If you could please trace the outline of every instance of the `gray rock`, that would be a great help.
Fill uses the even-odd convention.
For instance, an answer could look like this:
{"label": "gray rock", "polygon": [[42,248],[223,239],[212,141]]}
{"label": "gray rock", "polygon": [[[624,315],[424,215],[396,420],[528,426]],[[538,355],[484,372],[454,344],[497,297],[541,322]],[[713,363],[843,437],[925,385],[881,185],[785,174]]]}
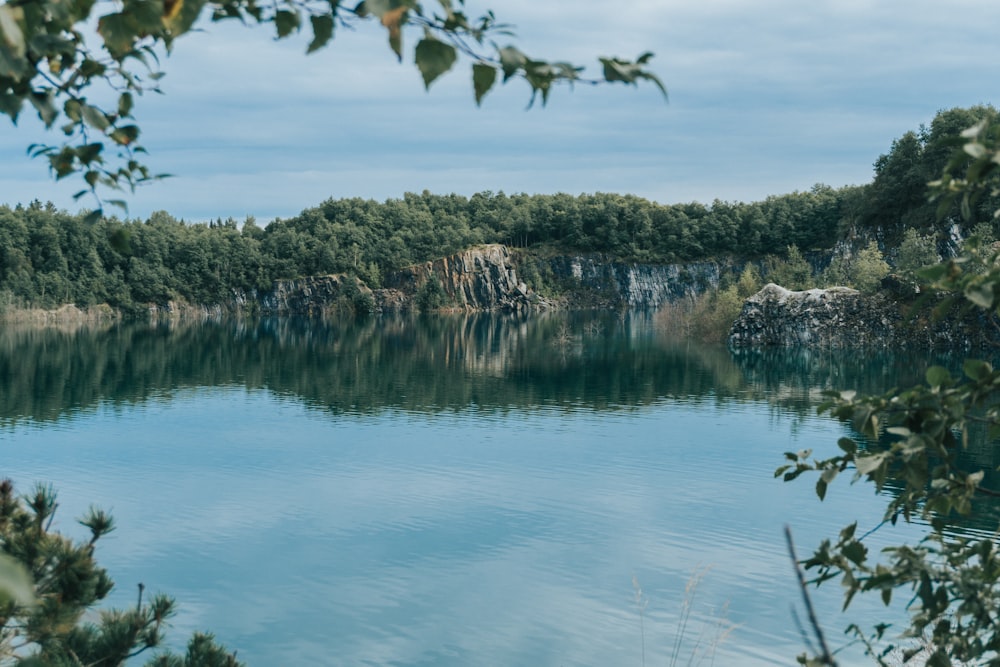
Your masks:
{"label": "gray rock", "polygon": [[791,291],[771,283],[746,300],[740,314],[732,326],[728,340],[731,347],[777,347],[844,348],[884,347],[915,348],[982,348],[996,345],[999,330],[992,320],[993,316],[982,311],[953,308],[943,317],[935,317],[932,312],[939,300],[923,303],[885,291],[874,294],[862,294],[855,290],[843,287],[797,291]]}

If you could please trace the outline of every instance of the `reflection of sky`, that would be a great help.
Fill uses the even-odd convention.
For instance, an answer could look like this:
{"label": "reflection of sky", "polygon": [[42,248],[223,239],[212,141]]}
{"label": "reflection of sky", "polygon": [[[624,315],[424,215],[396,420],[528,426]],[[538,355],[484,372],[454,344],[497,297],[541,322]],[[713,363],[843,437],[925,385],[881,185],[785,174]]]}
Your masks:
{"label": "reflection of sky", "polygon": [[[171,400],[118,409],[103,408],[48,428],[21,428],[0,433],[6,471],[25,491],[32,480],[52,481],[61,495],[61,529],[81,530],[69,521],[92,502],[112,510],[120,528],[100,546],[100,557],[118,583],[115,603],[129,604],[138,581],[178,597],[181,610],[171,636],[179,644],[192,629],[210,629],[252,664],[621,664],[638,662],[641,639],[630,577],[635,574],[649,600],[645,629],[648,664],[663,664],[669,656],[685,581],[696,568],[710,566],[697,594],[696,613],[707,617],[729,600],[729,619],[739,626],[722,650],[745,664],[789,663],[802,648],[788,612],[796,593],[780,533],[785,521],[795,529],[801,553],[854,517],[864,530],[878,522],[881,504],[865,490],[836,485],[823,506],[815,498],[811,483],[783,484],[771,478],[783,451],[810,446],[832,450],[840,427],[812,418],[795,427],[764,403],[663,404],[630,413],[552,412],[490,416],[471,411],[427,416],[388,412],[376,417],[331,417],[265,392],[218,389],[181,392]],[[829,627],[838,628],[839,592],[834,585],[821,597]]]}

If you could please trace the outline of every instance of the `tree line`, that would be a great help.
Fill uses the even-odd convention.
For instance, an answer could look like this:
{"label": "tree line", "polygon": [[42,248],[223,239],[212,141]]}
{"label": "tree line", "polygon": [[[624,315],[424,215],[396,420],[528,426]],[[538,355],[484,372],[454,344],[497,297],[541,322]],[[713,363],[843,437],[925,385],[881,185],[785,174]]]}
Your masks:
{"label": "tree line", "polygon": [[501,243],[542,253],[602,253],[621,260],[656,263],[687,261],[730,255],[764,254],[794,244],[802,248],[823,248],[833,245],[844,208],[856,189],[817,186],[808,192],[771,197],[762,202],[662,205],[632,195],[600,194],[510,195],[486,192],[467,198],[459,195],[409,194],[382,202],[355,198],[328,200],[292,218],[276,220],[261,228],[252,217],[241,223],[231,219],[191,225],[158,211],[145,220],[121,220],[110,216],[91,223],[85,213],[71,214],[35,200],[28,205],[0,206],[0,306],[52,307],[71,302],[83,307],[104,303],[124,309],[181,298],[193,303],[215,303],[229,300],[234,289],[267,289],[274,280],[333,273],[352,273],[374,288],[392,271],[485,243]]}
{"label": "tree line", "polygon": [[[379,202],[357,198],[330,199],[293,217],[261,226],[252,218],[189,224],[160,210],[144,220],[72,214],[36,200],[26,205],[0,206],[0,307],[52,307],[70,302],[85,307],[105,302],[124,311],[176,299],[205,304],[229,301],[234,290],[268,289],[274,280],[335,273],[353,274],[377,288],[389,272],[485,243],[501,243],[540,254],[600,253],[621,261],[668,263],[736,256],[745,259],[787,255],[791,247],[803,251],[829,249],[850,230],[876,230],[885,243],[901,244],[907,229],[919,229],[922,235],[944,234],[950,216],[943,227],[923,191],[930,174],[939,173],[961,129],[980,119],[997,117],[995,108],[982,106],[940,112],[930,125],[897,139],[875,163],[875,176],[871,184],[835,188],[824,185],[751,203],[715,201],[708,205],[697,203],[662,205],[637,196],[605,193],[527,195],[484,192],[468,197],[425,192]],[[995,206],[987,197],[979,206]]]}

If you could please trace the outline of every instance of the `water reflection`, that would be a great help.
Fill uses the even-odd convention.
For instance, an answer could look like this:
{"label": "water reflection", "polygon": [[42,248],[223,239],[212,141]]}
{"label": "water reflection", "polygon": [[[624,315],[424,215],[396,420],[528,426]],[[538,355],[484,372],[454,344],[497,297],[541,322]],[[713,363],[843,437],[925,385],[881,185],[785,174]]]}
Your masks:
{"label": "water reflection", "polygon": [[149,325],[123,324],[103,330],[83,328],[74,331],[6,328],[0,332],[0,421],[11,424],[21,419],[51,421],[105,402],[116,405],[144,401],[185,388],[207,386],[239,386],[292,396],[334,413],[374,414],[391,408],[426,413],[475,407],[487,411],[553,406],[602,410],[647,406],[667,398],[691,401],[766,400],[800,415],[813,410],[821,389],[850,388],[875,392],[910,382],[929,363],[948,361],[924,352],[862,355],[786,350],[740,350],[732,353],[720,347],[661,340],[649,319],[593,313],[522,318],[496,315],[372,319],[361,322],[321,323],[294,319]]}
{"label": "water reflection", "polygon": [[[182,605],[173,636],[210,628],[253,664],[638,664],[640,641],[630,579],[635,573],[650,599],[646,648],[649,664],[668,664],[684,585],[693,568],[712,564],[700,598],[716,608],[728,600],[737,630],[716,664],[788,664],[801,647],[787,608],[797,595],[779,536],[783,523],[792,522],[803,546],[813,544],[852,517],[866,530],[880,521],[882,502],[843,485],[820,506],[809,484],[783,485],[770,478],[785,449],[830,447],[844,428],[814,415],[816,392],[829,387],[880,391],[906,382],[931,359],[897,353],[871,357],[793,352],[740,352],[662,339],[649,319],[588,313],[532,318],[489,316],[383,319],[343,324],[280,320],[118,326],[103,330],[0,330],[0,439],[6,472],[23,484],[45,479],[60,489],[64,525],[92,502],[113,509],[121,529],[100,549],[120,585],[117,604],[133,604],[135,581],[176,594]],[[835,627],[839,590],[818,596]]]}

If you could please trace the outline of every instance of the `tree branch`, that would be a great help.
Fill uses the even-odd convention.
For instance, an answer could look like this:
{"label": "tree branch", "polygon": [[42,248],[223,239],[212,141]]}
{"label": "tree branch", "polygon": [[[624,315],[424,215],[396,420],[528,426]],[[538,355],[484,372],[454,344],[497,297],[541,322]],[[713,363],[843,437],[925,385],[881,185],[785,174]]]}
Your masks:
{"label": "tree branch", "polygon": [[830,651],[823,632],[819,624],[810,598],[808,593],[806,581],[801,569],[794,547],[792,536],[789,526],[785,525],[784,531],[789,554],[794,568],[810,624],[820,649],[820,656],[821,664],[831,667],[837,667],[837,664]]}

